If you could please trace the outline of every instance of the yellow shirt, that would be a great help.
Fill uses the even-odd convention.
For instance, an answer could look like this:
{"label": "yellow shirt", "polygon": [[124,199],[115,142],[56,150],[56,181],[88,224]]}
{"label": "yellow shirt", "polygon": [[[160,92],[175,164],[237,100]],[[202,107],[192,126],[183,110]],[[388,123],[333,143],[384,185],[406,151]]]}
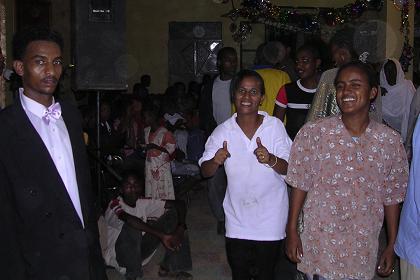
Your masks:
{"label": "yellow shirt", "polygon": [[280,89],[284,85],[291,82],[290,78],[286,72],[277,69],[269,68],[259,69],[255,71],[262,76],[265,86],[265,97],[262,103],[259,107],[259,110],[267,112],[269,115],[273,115],[275,100]]}

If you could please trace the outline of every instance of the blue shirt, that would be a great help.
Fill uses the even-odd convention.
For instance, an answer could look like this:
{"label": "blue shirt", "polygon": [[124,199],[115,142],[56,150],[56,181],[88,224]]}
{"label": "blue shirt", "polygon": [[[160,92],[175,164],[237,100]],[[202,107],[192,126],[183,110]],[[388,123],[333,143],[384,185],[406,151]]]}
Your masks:
{"label": "blue shirt", "polygon": [[418,116],[416,127],[413,134],[413,158],[410,171],[409,180],[409,184],[401,215],[397,240],[394,248],[397,255],[404,260],[420,269],[420,119]]}

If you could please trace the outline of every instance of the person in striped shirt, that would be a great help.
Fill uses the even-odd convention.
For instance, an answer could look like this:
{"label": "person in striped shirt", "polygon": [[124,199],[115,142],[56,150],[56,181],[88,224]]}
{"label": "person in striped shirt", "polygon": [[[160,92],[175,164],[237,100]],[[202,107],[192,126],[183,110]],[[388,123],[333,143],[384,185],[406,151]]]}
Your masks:
{"label": "person in striped shirt", "polygon": [[296,60],[296,69],[300,79],[295,82],[287,84],[281,87],[276,98],[274,112],[274,116],[283,121],[287,118],[286,125],[286,130],[290,138],[293,140],[297,133],[304,123],[318,85],[319,77],[319,72],[318,70],[321,64],[321,56],[319,50],[314,45],[306,44],[298,49]]}

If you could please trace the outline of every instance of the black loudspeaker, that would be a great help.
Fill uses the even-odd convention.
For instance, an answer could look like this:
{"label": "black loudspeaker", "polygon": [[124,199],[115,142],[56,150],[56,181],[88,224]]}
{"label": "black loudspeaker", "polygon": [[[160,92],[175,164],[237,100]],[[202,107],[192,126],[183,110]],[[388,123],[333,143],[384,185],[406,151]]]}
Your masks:
{"label": "black loudspeaker", "polygon": [[73,65],[72,86],[74,90],[127,90],[127,66],[126,43],[126,17],[125,0],[74,0],[72,8],[72,47]]}
{"label": "black loudspeaker", "polygon": [[168,46],[169,58],[169,84],[182,81],[187,84],[190,80],[200,81],[205,74],[213,74],[217,73],[217,53],[222,46],[222,26],[221,22],[169,22],[169,42]]}

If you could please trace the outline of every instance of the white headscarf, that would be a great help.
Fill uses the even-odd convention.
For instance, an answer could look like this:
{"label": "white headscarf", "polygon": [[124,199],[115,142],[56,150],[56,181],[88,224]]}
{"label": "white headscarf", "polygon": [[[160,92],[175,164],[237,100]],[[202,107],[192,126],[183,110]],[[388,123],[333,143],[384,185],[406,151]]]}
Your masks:
{"label": "white headscarf", "polygon": [[[406,142],[408,122],[411,101],[416,91],[412,81],[405,79],[404,73],[398,60],[391,58],[385,61],[380,72],[380,86],[386,89],[387,93],[382,98],[382,108],[383,118],[385,122],[400,133],[404,142]],[[390,59],[395,63],[397,71],[396,84],[392,86],[388,84],[384,70],[384,66]]]}

